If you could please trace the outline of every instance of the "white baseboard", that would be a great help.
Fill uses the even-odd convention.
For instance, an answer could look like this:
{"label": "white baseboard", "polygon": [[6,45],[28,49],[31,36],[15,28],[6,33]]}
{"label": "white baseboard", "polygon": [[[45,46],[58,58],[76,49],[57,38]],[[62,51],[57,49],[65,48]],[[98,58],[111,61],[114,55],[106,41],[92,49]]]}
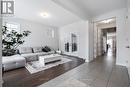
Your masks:
{"label": "white baseboard", "polygon": [[130,79],[130,66],[125,65],[127,64],[116,63],[116,65],[125,66],[127,68],[129,77]]}
{"label": "white baseboard", "polygon": [[126,64],[119,63],[115,63],[117,64],[115,65],[126,66]]}

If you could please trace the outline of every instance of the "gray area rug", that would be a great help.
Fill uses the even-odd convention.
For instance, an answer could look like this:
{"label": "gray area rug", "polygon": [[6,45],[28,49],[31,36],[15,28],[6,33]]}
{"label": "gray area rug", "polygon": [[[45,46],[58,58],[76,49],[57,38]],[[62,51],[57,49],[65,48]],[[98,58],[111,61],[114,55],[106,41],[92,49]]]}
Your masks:
{"label": "gray area rug", "polygon": [[60,60],[62,61],[58,61],[53,63],[49,63],[44,66],[41,66],[43,65],[39,63],[41,62],[37,61],[27,63],[25,67],[26,67],[26,68],[31,74],[35,73],[48,69],[52,67],[57,66],[61,64],[62,64],[72,61],[71,59],[65,58],[64,57]]}
{"label": "gray area rug", "polygon": [[67,80],[61,83],[56,86],[53,87],[91,87],[86,84],[78,80],[74,79],[70,79],[68,80]]}

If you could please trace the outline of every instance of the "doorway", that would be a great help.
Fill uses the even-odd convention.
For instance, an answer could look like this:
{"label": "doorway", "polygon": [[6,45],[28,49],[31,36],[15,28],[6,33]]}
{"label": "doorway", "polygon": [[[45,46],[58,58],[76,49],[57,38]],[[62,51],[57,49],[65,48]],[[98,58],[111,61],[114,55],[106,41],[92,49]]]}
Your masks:
{"label": "doorway", "polygon": [[96,22],[95,21],[94,28],[94,57],[97,58],[97,57],[105,54],[114,55],[115,55],[116,51],[116,18],[114,17],[115,18],[111,18]]}
{"label": "doorway", "polygon": [[113,55],[116,53],[116,27],[111,27],[113,28],[108,28],[102,29],[103,35],[103,42],[102,42],[104,47],[103,48],[104,54]]}

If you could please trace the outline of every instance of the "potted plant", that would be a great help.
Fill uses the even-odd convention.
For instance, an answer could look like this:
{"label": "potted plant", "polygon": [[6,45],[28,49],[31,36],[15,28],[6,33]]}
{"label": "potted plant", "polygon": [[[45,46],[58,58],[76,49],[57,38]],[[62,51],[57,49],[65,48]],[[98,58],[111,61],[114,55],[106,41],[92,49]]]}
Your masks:
{"label": "potted plant", "polygon": [[24,39],[26,37],[32,32],[28,31],[23,31],[22,33],[18,33],[18,32],[14,30],[8,31],[6,26],[3,26],[2,31],[2,55],[5,56],[10,56],[15,54],[18,46],[24,43],[25,42]]}

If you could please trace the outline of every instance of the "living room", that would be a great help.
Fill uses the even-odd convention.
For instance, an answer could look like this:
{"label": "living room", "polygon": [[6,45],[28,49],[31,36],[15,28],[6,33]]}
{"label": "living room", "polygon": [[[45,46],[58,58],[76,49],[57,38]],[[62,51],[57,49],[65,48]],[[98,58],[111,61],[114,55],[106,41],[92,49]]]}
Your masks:
{"label": "living room", "polygon": [[[10,3],[14,3],[14,12],[9,14],[3,14],[2,21],[2,75],[3,77],[2,81],[3,87],[64,87],[77,87],[96,87],[96,83],[98,87],[119,87],[119,82],[121,85],[121,87],[128,87],[130,86],[128,78],[129,62],[129,31],[125,24],[127,20],[125,18],[128,13],[128,8],[126,5],[127,1],[123,1],[121,0],[117,3],[118,0],[112,1],[107,1],[99,0],[101,3],[96,2],[88,0],[88,1],[81,0],[81,2],[77,0],[74,1],[70,0],[41,0],[37,1],[27,0],[14,0]],[[96,23],[100,21],[105,24],[111,24],[112,21],[108,20],[113,18],[113,17],[117,20],[115,25],[117,28],[116,34],[117,40],[117,53],[111,56],[108,56],[107,53],[98,55],[94,54],[95,49],[100,49],[94,46],[99,44],[94,41],[98,37],[95,33],[95,29],[98,32]],[[115,80],[111,79],[115,73],[113,67],[115,66],[120,73],[119,78],[123,77],[124,81],[121,82],[120,80],[116,82]],[[106,7],[104,9],[98,5],[106,4]],[[92,6],[88,4],[86,4],[91,2]],[[108,23],[104,23],[103,21],[108,21]],[[124,72],[119,71],[124,69]],[[125,27],[126,31],[123,31]],[[73,78],[68,78],[72,76]],[[128,85],[123,85],[126,83]]]}
{"label": "living room", "polygon": [[[80,51],[79,46],[75,46],[76,48],[73,53],[78,54],[78,55],[70,55],[72,56],[76,56],[76,59],[75,57],[69,58],[69,56],[68,55],[66,59],[65,53],[62,59],[60,54],[64,51],[65,51],[65,47],[64,46],[67,42],[63,44],[59,41],[60,37],[59,31],[59,27],[62,26],[72,23],[76,20],[77,21],[81,20],[81,19],[64,9],[60,7],[50,0],[46,1],[47,0],[37,2],[37,1],[32,2],[31,0],[26,1],[26,5],[23,0],[19,1],[20,0],[16,0],[15,3],[15,14],[12,16],[3,17],[2,26],[3,24],[3,32],[7,31],[3,36],[5,37],[3,42],[3,46],[6,50],[7,48],[11,49],[15,49],[14,48],[18,50],[17,54],[14,55],[13,50],[7,50],[3,51],[3,80],[3,86],[6,87],[17,87],[18,85],[30,87],[39,85],[56,77],[78,66],[83,63],[84,63],[84,59],[77,58],[78,56]],[[13,46],[12,44],[7,45],[8,43],[6,42],[11,42],[14,39],[19,39],[20,37],[15,36],[13,32],[12,34],[12,30],[18,33],[15,35],[22,34],[23,34],[23,36],[19,41],[14,41],[14,42]],[[39,80],[33,84],[27,84],[32,81],[31,77],[36,78],[34,79],[38,78],[33,75],[38,74],[39,74],[40,77],[36,80]],[[15,84],[10,84],[15,82],[18,78],[20,79],[24,79],[24,81],[18,82]],[[51,74],[46,74],[51,72],[51,70],[55,71],[54,76],[50,77]],[[78,36],[75,36],[74,38],[76,42],[72,43],[77,43]],[[61,68],[64,69],[58,72],[56,68]],[[26,31],[28,31],[27,36],[26,35],[25,37],[23,33]],[[43,60],[42,56],[45,57],[46,55],[47,60]],[[64,68],[65,65],[71,65],[71,67],[67,66],[69,67]],[[64,49],[61,51],[59,44],[63,46],[60,47]],[[68,50],[72,52],[71,46]],[[50,3],[52,7],[47,7]],[[42,62],[34,62],[38,60],[40,61],[44,61]],[[85,57],[81,57],[83,53],[81,54],[80,52],[80,57],[83,58]],[[72,31],[72,34],[75,34],[75,31]],[[8,37],[8,35],[14,35],[14,36]],[[19,43],[20,41],[24,42],[20,44]],[[48,63],[45,68],[45,63]],[[40,9],[44,7],[43,11]],[[86,23],[86,24],[83,22],[84,26],[88,23]],[[27,83],[26,85],[24,82],[25,80]],[[65,16],[63,20],[63,16],[66,15],[66,18]],[[54,63],[50,63],[48,62],[53,62],[54,60]],[[29,77],[31,79],[28,81]],[[22,13],[26,13],[26,15],[24,14]],[[64,38],[64,36],[61,37]],[[44,74],[44,76],[41,75]],[[54,18],[57,17],[56,19]],[[66,20],[65,22],[63,21]],[[71,33],[70,36],[71,38]],[[67,38],[69,37],[68,35]],[[76,51],[78,50],[79,52]],[[57,61],[60,60],[62,61]],[[36,64],[31,64],[34,63]],[[11,37],[11,41],[10,40]]]}

